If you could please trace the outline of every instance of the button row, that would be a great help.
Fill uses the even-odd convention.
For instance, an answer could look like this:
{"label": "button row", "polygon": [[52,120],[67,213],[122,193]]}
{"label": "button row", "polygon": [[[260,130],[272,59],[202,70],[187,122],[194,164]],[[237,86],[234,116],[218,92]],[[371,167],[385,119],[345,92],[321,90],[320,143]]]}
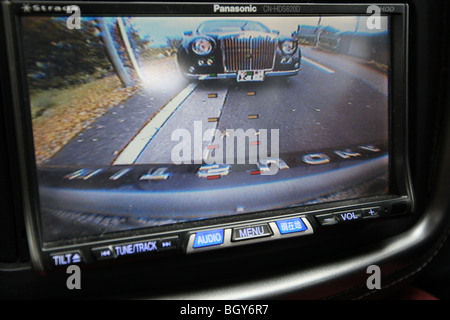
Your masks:
{"label": "button row", "polygon": [[264,241],[264,238],[280,238],[305,234],[312,234],[313,230],[308,221],[304,218],[294,217],[296,218],[283,219],[271,222],[258,224],[254,224],[246,226],[241,226],[229,229],[217,229],[198,232],[190,236],[190,241],[188,245],[187,252],[189,253],[193,252],[197,249],[222,246],[228,246],[240,244],[250,240],[259,240]]}
{"label": "button row", "polygon": [[[227,246],[251,240],[264,240],[264,238],[281,238],[291,236],[304,235],[313,233],[313,229],[306,218],[295,217],[291,218],[278,220],[271,222],[238,227],[230,229],[218,229],[198,232],[191,235],[187,250],[188,253],[193,252],[197,249],[210,247],[223,246]],[[179,240],[178,236],[159,239],[153,239],[93,248],[91,250],[92,254],[96,260],[105,260],[114,259],[125,256],[131,256],[168,250],[179,248]],[[327,226],[365,219],[371,219],[380,217],[381,213],[381,206],[361,209],[324,214],[320,214],[315,216],[320,225]],[[53,266],[63,266],[72,264],[83,263],[84,260],[80,252],[78,250],[70,252],[65,252],[50,254],[51,262]]]}
{"label": "button row", "polygon": [[[191,248],[196,249],[223,245],[226,241],[227,244],[244,242],[248,240],[254,240],[271,237],[275,238],[286,237],[294,235],[309,234],[314,233],[307,219],[296,217],[271,222],[233,228],[234,229],[220,229],[197,232],[194,236],[193,241],[190,245]],[[176,236],[159,239],[150,239],[144,240],[92,248],[91,252],[94,258],[99,261],[113,259],[126,256],[132,256],[163,251],[179,248],[179,238]],[[84,261],[79,251],[74,251],[51,254],[51,259],[53,266],[61,266],[79,263],[83,263]],[[225,235],[226,230],[228,235]]]}
{"label": "button row", "polygon": [[[219,229],[203,231],[198,232],[191,235],[187,250],[187,253],[193,252],[197,249],[221,246],[229,246],[251,240],[266,240],[263,238],[269,238],[273,239],[300,235],[312,234],[314,231],[306,218],[294,217],[265,223],[243,226],[227,229]],[[175,236],[158,239],[152,239],[93,248],[91,250],[92,254],[96,260],[105,260],[114,259],[125,256],[131,256],[168,250],[179,248],[179,237]],[[380,217],[381,213],[381,207],[366,208],[325,214],[321,214],[314,216],[321,226],[327,226],[350,222],[365,219],[371,219]],[[51,254],[50,259],[53,266],[64,266],[73,264],[84,263],[83,257],[79,251],[76,250],[71,252],[64,252]]]}
{"label": "button row", "polygon": [[359,220],[364,219],[369,219],[376,218],[380,217],[381,211],[381,207],[371,207],[373,208],[368,208],[352,210],[339,212],[335,213],[321,214],[315,216],[320,225],[324,226],[328,226],[333,225],[340,223],[345,223]]}

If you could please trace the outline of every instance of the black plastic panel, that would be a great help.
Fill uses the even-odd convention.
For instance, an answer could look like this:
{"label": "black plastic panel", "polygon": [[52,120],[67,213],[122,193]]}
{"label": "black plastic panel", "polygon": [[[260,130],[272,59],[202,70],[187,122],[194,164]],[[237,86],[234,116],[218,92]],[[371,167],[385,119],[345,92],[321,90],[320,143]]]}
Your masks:
{"label": "black plastic panel", "polygon": [[[317,299],[330,298],[335,299],[366,298],[381,296],[403,282],[408,281],[420,273],[440,250],[449,232],[450,220],[450,203],[447,184],[450,179],[450,102],[448,93],[449,39],[449,5],[447,1],[411,0],[410,5],[410,32],[409,79],[410,153],[408,157],[413,169],[412,174],[417,206],[414,215],[403,217],[405,203],[401,202],[393,206],[390,213],[398,216],[388,220],[380,219],[372,223],[350,224],[323,232],[316,224],[318,237],[309,236],[283,240],[282,249],[278,242],[264,243],[195,255],[169,255],[147,260],[130,258],[125,265],[107,259],[94,267],[83,268],[83,290],[79,292],[66,290],[65,283],[67,276],[63,270],[50,272],[43,275],[30,270],[5,274],[0,272],[0,281],[5,290],[0,294],[9,297],[86,297],[90,298],[107,297],[182,299],[269,299],[274,298]],[[7,224],[4,242],[0,243],[1,254],[8,258],[17,257],[17,249],[14,245],[16,237],[13,215],[0,216],[0,224],[4,219]],[[378,264],[383,270],[383,291],[369,291],[365,285],[367,277],[366,269],[369,264]],[[7,209],[14,212],[11,200],[11,185],[4,183],[1,190],[8,195],[5,199]],[[8,178],[9,164],[2,159],[3,174],[8,181],[19,178],[16,171],[11,172],[12,178]]]}

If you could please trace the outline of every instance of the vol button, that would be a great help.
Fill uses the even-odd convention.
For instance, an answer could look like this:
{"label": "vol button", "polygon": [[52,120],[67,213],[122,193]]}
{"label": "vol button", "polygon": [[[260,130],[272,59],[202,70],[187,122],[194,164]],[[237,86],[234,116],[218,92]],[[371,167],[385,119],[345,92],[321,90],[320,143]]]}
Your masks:
{"label": "vol button", "polygon": [[341,222],[346,222],[353,221],[361,219],[362,214],[362,210],[352,210],[354,211],[350,211],[337,213],[334,214],[338,219]]}

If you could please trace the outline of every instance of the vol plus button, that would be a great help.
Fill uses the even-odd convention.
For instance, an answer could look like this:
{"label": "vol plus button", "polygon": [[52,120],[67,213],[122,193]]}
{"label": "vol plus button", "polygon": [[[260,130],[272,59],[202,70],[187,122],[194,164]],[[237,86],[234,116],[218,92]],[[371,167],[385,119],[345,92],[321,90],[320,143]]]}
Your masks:
{"label": "vol plus button", "polygon": [[362,218],[365,219],[376,218],[380,217],[381,208],[379,207],[374,207],[372,208],[363,209],[362,212]]}

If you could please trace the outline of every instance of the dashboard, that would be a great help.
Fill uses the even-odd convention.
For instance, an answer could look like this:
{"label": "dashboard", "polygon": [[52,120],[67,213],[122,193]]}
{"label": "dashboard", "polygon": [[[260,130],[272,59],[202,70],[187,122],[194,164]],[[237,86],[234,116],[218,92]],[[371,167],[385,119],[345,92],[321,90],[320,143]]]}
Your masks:
{"label": "dashboard", "polygon": [[[81,1],[2,1],[0,26],[1,110],[0,135],[1,161],[0,268],[0,297],[8,299],[55,299],[245,300],[398,299],[405,288],[418,288],[436,299],[448,299],[449,265],[450,198],[447,184],[450,179],[450,79],[448,73],[450,51],[449,4],[442,0],[384,1],[384,4],[319,1],[312,3],[253,3]],[[265,314],[271,303],[250,308],[252,314]],[[204,309],[174,310],[182,314],[197,314]],[[235,314],[248,312],[239,308],[220,310]]]}

